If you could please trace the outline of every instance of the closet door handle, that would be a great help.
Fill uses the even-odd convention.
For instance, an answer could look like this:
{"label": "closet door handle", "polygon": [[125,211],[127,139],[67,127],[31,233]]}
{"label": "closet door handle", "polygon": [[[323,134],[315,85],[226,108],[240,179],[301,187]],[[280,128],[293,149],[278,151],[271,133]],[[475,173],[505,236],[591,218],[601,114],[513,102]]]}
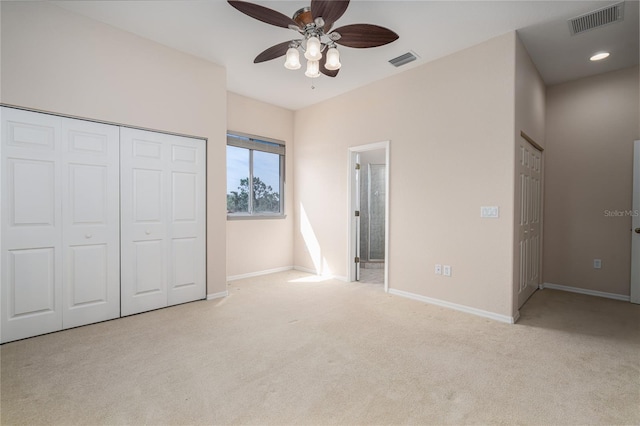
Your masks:
{"label": "closet door handle", "polygon": [[92,234],[85,234],[85,238],[88,239],[92,238]]}
{"label": "closet door handle", "polygon": [[151,231],[150,230],[146,230],[145,233],[146,235],[150,235],[151,233]]}

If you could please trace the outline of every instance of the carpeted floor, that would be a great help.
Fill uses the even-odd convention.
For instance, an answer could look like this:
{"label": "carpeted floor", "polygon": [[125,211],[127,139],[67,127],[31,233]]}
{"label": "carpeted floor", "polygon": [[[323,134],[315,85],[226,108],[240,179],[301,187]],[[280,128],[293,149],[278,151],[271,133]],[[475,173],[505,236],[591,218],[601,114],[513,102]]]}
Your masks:
{"label": "carpeted floor", "polygon": [[640,305],[550,290],[538,291],[522,310],[519,324],[510,325],[386,294],[377,285],[323,281],[304,273],[291,271],[229,283],[230,297],[217,301],[197,302],[6,344],[1,347],[1,424],[406,424],[640,424]]}

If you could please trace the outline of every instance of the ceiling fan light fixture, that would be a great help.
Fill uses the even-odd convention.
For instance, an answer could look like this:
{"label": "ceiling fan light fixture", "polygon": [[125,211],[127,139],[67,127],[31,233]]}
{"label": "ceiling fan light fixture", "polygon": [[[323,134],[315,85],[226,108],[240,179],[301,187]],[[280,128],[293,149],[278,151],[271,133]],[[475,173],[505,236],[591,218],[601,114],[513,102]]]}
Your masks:
{"label": "ceiling fan light fixture", "polygon": [[341,66],[339,52],[336,47],[332,47],[328,49],[326,59],[325,68],[328,70],[338,70]]}
{"label": "ceiling fan light fixture", "polygon": [[316,78],[320,76],[319,63],[319,61],[309,60],[307,63],[307,68],[305,74],[307,77],[312,78]]}
{"label": "ceiling fan light fixture", "polygon": [[320,39],[316,36],[312,36],[307,39],[306,47],[305,58],[310,61],[318,61],[322,58],[321,47]]}
{"label": "ceiling fan light fixture", "polygon": [[350,4],[350,0],[310,0],[310,5],[299,9],[291,18],[273,9],[245,0],[226,0],[230,5],[240,12],[256,20],[275,26],[296,31],[298,38],[273,45],[257,55],[253,62],[257,64],[285,56],[284,67],[293,71],[300,68],[301,53],[307,59],[307,65],[305,75],[311,78],[316,78],[322,75],[335,78],[341,68],[340,57],[336,44],[352,48],[369,48],[382,46],[391,43],[399,38],[398,34],[387,28],[373,24],[352,24],[334,28],[335,22],[342,17]]}
{"label": "ceiling fan light fixture", "polygon": [[301,69],[301,65],[299,57],[299,52],[297,48],[291,47],[287,50],[286,56],[286,60],[284,65],[286,69],[293,70]]}

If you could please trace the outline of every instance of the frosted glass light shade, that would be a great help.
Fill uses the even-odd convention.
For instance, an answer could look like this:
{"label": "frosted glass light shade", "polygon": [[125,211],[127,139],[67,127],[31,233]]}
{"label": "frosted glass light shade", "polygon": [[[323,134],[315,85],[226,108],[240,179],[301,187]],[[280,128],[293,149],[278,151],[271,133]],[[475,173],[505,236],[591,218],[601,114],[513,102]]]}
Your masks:
{"label": "frosted glass light shade", "polygon": [[590,57],[590,61],[599,61],[605,59],[610,56],[609,52],[599,52]]}
{"label": "frosted glass light shade", "polygon": [[298,49],[294,48],[288,48],[286,55],[286,60],[284,65],[286,69],[292,70],[296,70],[302,67],[299,58],[299,53]]}
{"label": "frosted glass light shade", "polygon": [[325,64],[325,68],[329,70],[336,70],[340,69],[341,65],[339,58],[339,52],[336,48],[332,47],[327,51],[326,56],[327,54],[327,59]]}
{"label": "frosted glass light shade", "polygon": [[306,76],[311,78],[315,78],[320,76],[319,67],[319,61],[313,61],[311,60],[307,62],[307,68],[305,74]]}
{"label": "frosted glass light shade", "polygon": [[318,61],[322,58],[321,49],[321,45],[320,41],[318,37],[312,36],[307,41],[306,47],[305,58],[310,61]]}

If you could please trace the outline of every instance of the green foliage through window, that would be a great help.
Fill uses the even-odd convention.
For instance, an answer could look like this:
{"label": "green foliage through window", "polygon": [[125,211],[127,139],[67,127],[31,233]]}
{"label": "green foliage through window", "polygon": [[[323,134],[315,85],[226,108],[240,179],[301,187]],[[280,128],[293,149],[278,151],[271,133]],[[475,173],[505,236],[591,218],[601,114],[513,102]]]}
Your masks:
{"label": "green foliage through window", "polygon": [[274,215],[283,215],[283,201],[282,196],[284,184],[284,144],[260,140],[252,137],[234,134],[227,134],[227,212],[229,216]]}

